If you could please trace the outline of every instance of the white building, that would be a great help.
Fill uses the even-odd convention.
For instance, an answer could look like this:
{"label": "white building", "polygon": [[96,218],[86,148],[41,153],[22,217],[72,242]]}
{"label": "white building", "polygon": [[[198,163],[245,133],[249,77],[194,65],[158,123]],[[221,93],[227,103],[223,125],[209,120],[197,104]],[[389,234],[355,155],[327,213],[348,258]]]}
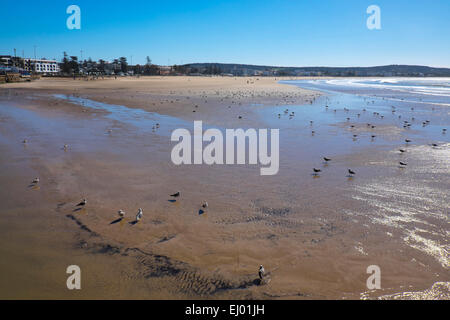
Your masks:
{"label": "white building", "polygon": [[30,71],[33,71],[39,73],[59,73],[60,69],[57,61],[55,60],[33,59],[25,59],[26,65],[26,69]]}

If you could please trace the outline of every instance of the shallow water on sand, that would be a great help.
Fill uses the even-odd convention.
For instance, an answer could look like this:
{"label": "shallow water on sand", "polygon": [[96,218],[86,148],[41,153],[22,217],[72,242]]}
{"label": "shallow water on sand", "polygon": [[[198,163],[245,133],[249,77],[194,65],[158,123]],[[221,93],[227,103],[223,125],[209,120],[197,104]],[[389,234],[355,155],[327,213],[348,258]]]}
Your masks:
{"label": "shallow water on sand", "polygon": [[[286,82],[327,93],[312,104],[271,107],[252,105],[248,128],[280,128],[280,170],[277,176],[265,177],[259,176],[259,166],[175,166],[170,163],[170,133],[176,128],[192,129],[192,122],[139,109],[107,104],[76,96],[56,95],[51,97],[99,113],[88,116],[56,115],[5,104],[0,107],[0,145],[8,156],[0,159],[6,164],[0,177],[11,187],[0,195],[8,219],[0,223],[2,231],[14,226],[14,233],[4,233],[3,245],[13,240],[14,246],[4,245],[2,252],[26,274],[26,257],[38,264],[41,274],[29,274],[36,288],[27,285],[27,295],[11,279],[5,287],[15,288],[13,296],[71,297],[59,285],[64,283],[65,274],[51,275],[65,266],[78,261],[96,272],[88,278],[91,289],[80,293],[77,297],[201,297],[242,298],[243,290],[233,290],[243,285],[254,298],[274,297],[345,298],[400,296],[399,292],[424,292],[436,283],[445,282],[439,288],[446,288],[449,280],[449,133],[443,135],[442,128],[450,129],[448,97],[442,96],[408,102],[418,95],[388,89],[363,86],[338,86],[339,80],[331,83],[320,81]],[[119,207],[132,212],[140,206],[144,206],[144,220],[134,227],[126,223],[111,224]],[[380,265],[382,272],[382,290],[366,293],[366,267],[372,264]],[[255,267],[262,263],[274,275],[269,285],[257,286],[251,280]],[[12,192],[21,194],[31,178],[41,175],[41,190],[26,189],[24,199],[11,197]],[[73,205],[88,193],[89,207],[85,212],[73,213]],[[22,246],[32,248],[33,237],[39,238],[34,251],[47,254],[17,254]],[[184,197],[174,203],[168,202],[168,195],[180,189]],[[206,214],[199,214],[199,204],[206,199],[211,206]],[[56,262],[45,271],[46,261],[51,254],[53,248]],[[51,280],[44,295],[39,292],[44,278]],[[51,245],[60,230],[64,230],[60,245]],[[321,168],[320,175],[312,175],[312,167]],[[354,177],[347,176],[348,167],[357,172]],[[31,237],[19,237],[22,241],[14,241],[14,237],[26,233]],[[19,142],[26,137],[31,141],[25,147]],[[412,124],[410,128],[403,128],[405,119]],[[399,161],[408,162],[406,169],[399,166]],[[323,156],[332,158],[331,163],[324,163]],[[70,146],[67,152],[61,149],[66,142]],[[14,266],[2,265],[10,273]],[[213,274],[203,275],[202,270],[210,270]]]}
{"label": "shallow water on sand", "polygon": [[55,97],[59,99],[65,100],[83,107],[99,110],[103,110],[107,112],[106,118],[130,125],[146,133],[152,132],[161,135],[170,135],[172,131],[178,128],[185,127],[190,123],[178,118],[147,111],[136,108],[129,108],[125,106],[109,104],[80,97],[57,94]]}
{"label": "shallow water on sand", "polygon": [[[329,126],[336,121],[344,122],[349,117],[352,124],[357,125],[365,122],[383,127],[382,131],[377,133],[375,139],[366,138],[358,147],[379,146],[385,151],[364,155],[365,166],[384,168],[385,172],[379,172],[379,176],[367,176],[362,182],[351,186],[351,198],[365,205],[363,210],[344,210],[348,216],[370,218],[368,226],[381,225],[385,228],[388,242],[396,231],[404,244],[434,258],[442,267],[441,278],[444,284],[432,288],[448,288],[450,277],[450,144],[449,134],[442,130],[450,127],[450,87],[448,79],[429,79],[425,80],[409,79],[392,79],[388,80],[349,80],[287,81],[287,83],[310,89],[318,89],[328,93],[322,107],[305,115]],[[340,150],[348,150],[348,144],[335,141],[324,146],[332,149],[334,145],[338,145]],[[420,297],[419,293],[415,295],[405,292],[382,298]],[[294,120],[281,117],[281,126]],[[449,298],[448,289],[441,298]],[[405,120],[412,125],[405,129]],[[399,147],[405,150],[403,154],[398,151]],[[412,143],[405,143],[404,139],[410,139]],[[398,165],[400,160],[408,166]],[[432,292],[427,292],[429,297],[433,296]],[[413,256],[412,263],[418,262]]]}

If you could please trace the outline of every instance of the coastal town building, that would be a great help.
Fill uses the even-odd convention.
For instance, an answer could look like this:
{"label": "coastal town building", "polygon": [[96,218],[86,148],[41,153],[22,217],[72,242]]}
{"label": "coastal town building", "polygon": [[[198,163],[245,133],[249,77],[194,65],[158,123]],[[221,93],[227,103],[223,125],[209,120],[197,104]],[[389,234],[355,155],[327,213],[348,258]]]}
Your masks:
{"label": "coastal town building", "polygon": [[25,69],[29,71],[32,71],[37,73],[50,74],[55,74],[60,72],[59,64],[56,60],[38,59],[24,59],[25,65]]}
{"label": "coastal town building", "polygon": [[13,57],[9,55],[0,55],[0,65],[5,66],[12,66],[13,64],[12,59]]}

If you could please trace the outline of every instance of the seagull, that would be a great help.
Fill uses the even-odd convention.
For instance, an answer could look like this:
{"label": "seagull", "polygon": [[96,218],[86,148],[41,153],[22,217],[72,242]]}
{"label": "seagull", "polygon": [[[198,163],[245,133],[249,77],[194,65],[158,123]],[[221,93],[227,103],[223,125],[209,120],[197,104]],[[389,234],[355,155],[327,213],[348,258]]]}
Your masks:
{"label": "seagull", "polygon": [[408,139],[405,139],[406,144],[407,143],[410,143],[412,141]]}
{"label": "seagull", "polygon": [[316,175],[321,172],[321,169],[319,169],[313,168],[314,174]]}
{"label": "seagull", "polygon": [[119,209],[118,214],[122,219],[125,215],[125,211],[121,210],[120,211]]}
{"label": "seagull", "polygon": [[208,206],[208,204],[205,200],[202,205],[202,206],[205,210]]}
{"label": "seagull", "polygon": [[403,162],[399,162],[400,165],[403,166],[407,166],[407,163]]}
{"label": "seagull", "polygon": [[331,161],[331,158],[323,157],[324,161],[327,162]]}
{"label": "seagull", "polygon": [[87,204],[87,200],[85,199],[84,199],[78,204],[76,205],[79,206],[85,206]]}
{"label": "seagull", "polygon": [[398,150],[402,153],[406,152],[406,150],[404,149],[400,149]]}
{"label": "seagull", "polygon": [[351,175],[355,175],[355,172],[350,169],[348,169],[348,173]]}
{"label": "seagull", "polygon": [[173,197],[179,197],[180,196],[180,192],[179,191],[173,194],[169,196]]}
{"label": "seagull", "polygon": [[259,274],[259,278],[262,280],[265,274],[265,270],[263,266],[264,265],[260,265],[258,273]]}
{"label": "seagull", "polygon": [[27,139],[24,139],[23,142],[24,144],[27,143]]}
{"label": "seagull", "polygon": [[64,144],[63,148],[65,149],[63,150],[67,150],[68,146],[67,144]]}
{"label": "seagull", "polygon": [[139,208],[138,212],[136,216],[136,221],[140,221],[141,220],[143,215],[143,211],[142,208]]}
{"label": "seagull", "polygon": [[435,143],[432,143],[433,148],[434,147],[437,147],[439,145]]}
{"label": "seagull", "polygon": [[39,183],[40,179],[38,177],[36,178],[30,183],[35,184]]}

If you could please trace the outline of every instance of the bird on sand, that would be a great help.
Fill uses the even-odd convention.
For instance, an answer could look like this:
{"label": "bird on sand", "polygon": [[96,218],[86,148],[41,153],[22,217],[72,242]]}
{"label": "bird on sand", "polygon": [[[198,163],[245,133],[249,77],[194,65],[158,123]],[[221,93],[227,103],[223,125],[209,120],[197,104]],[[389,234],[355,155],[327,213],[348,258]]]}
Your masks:
{"label": "bird on sand", "polygon": [[404,149],[400,149],[398,150],[402,153],[406,152],[406,150]]}
{"label": "bird on sand", "polygon": [[327,162],[331,161],[331,158],[323,157],[324,161]]}
{"label": "bird on sand", "polygon": [[403,166],[407,166],[407,163],[403,162],[399,162],[400,165]]}
{"label": "bird on sand", "polygon": [[439,145],[435,143],[432,143],[433,148],[434,147],[437,147]]}
{"label": "bird on sand", "polygon": [[180,192],[179,191],[175,193],[170,195],[172,197],[179,197],[180,196]]}
{"label": "bird on sand", "polygon": [[125,211],[121,210],[119,210],[118,213],[119,217],[122,218],[125,216]]}
{"label": "bird on sand", "polygon": [[313,168],[313,171],[315,175],[316,175],[321,172],[321,169],[319,169]]}
{"label": "bird on sand", "polygon": [[407,143],[410,143],[412,141],[409,139],[405,139],[406,144]]}
{"label": "bird on sand", "polygon": [[136,216],[136,221],[140,221],[141,220],[143,216],[143,212],[142,208],[139,208],[138,212]]}
{"label": "bird on sand", "polygon": [[23,142],[24,144],[27,143],[27,139],[24,139]]}
{"label": "bird on sand", "polygon": [[31,182],[31,184],[35,184],[39,183],[40,179],[37,177]]}
{"label": "bird on sand", "polygon": [[355,176],[355,172],[353,170],[349,169],[348,168],[348,173],[353,176],[354,174]]}
{"label": "bird on sand", "polygon": [[258,273],[260,279],[262,280],[265,274],[265,270],[263,266],[264,265],[260,265]]}
{"label": "bird on sand", "polygon": [[82,201],[75,206],[85,206],[87,204],[87,200],[86,199],[82,199]]}
{"label": "bird on sand", "polygon": [[208,209],[208,204],[205,200],[202,205],[202,208],[206,209],[207,207]]}

